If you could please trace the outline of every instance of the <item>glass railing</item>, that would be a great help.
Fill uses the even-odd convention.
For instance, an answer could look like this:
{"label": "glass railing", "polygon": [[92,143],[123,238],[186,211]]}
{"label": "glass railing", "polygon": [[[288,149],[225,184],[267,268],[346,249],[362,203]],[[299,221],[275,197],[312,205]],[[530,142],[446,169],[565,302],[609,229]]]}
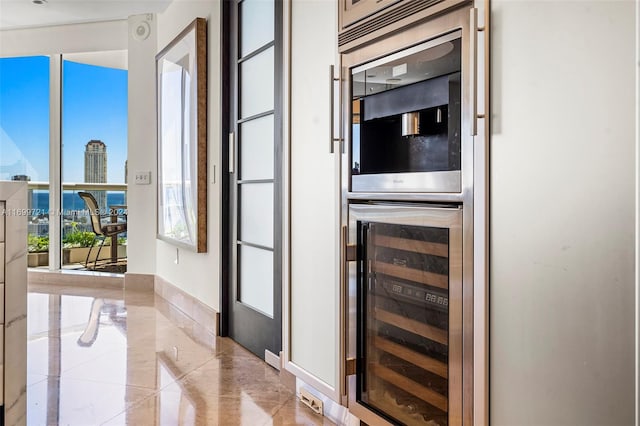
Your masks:
{"label": "glass railing", "polygon": [[61,260],[63,268],[80,269],[87,267],[91,269],[101,263],[114,263],[118,265],[114,271],[112,266],[109,272],[126,272],[126,258],[127,232],[119,233],[117,237],[117,249],[111,250],[111,239],[107,238],[104,243],[104,247],[97,258],[98,248],[93,249],[91,254],[87,259],[87,255],[92,244],[97,247],[100,243],[93,229],[89,210],[78,193],[84,191],[92,193],[98,204],[102,223],[125,222],[127,213],[127,184],[87,183],[63,183],[61,210],[57,211],[50,210],[49,199],[49,184],[45,182],[28,182],[28,237],[29,267],[48,267],[49,233],[49,213],[60,214],[62,250]]}

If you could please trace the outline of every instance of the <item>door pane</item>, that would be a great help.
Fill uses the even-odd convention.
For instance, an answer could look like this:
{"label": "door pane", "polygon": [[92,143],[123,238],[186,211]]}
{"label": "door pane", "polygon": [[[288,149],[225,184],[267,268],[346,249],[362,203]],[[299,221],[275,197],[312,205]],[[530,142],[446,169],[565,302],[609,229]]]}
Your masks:
{"label": "door pane", "polygon": [[242,184],[240,188],[240,227],[239,238],[241,241],[259,245],[271,248],[273,247],[274,219],[274,204],[273,183],[259,183],[255,184]]}
{"label": "door pane", "polygon": [[274,119],[273,114],[240,124],[240,154],[241,166],[240,175],[242,180],[263,179],[273,179],[274,175]]}
{"label": "door pane", "polygon": [[240,27],[242,27],[240,45],[240,55],[243,57],[270,42],[274,40],[274,5],[273,1],[265,0],[244,0],[240,5]]}
{"label": "door pane", "polygon": [[245,118],[274,109],[274,48],[272,47],[265,51],[245,61],[240,64],[240,92],[241,118]]}
{"label": "door pane", "polygon": [[[76,269],[84,267],[89,248],[93,243],[98,244],[93,229],[88,208],[78,194],[79,190],[92,193],[97,202],[103,224],[113,221],[126,222],[126,215],[110,215],[110,207],[126,205],[127,136],[128,93],[128,72],[115,62],[110,66],[94,65],[95,61],[102,64],[110,62],[96,61],[102,55],[98,52],[84,59],[79,55],[73,60],[63,59],[63,108],[62,115],[63,167],[62,171],[63,193],[62,241],[63,245],[62,260],[63,266]],[[98,260],[106,264],[114,257],[126,258],[126,233],[120,233],[115,250],[111,251],[111,239],[107,238]],[[125,272],[127,264],[123,262],[119,267],[109,266],[108,272]],[[89,258],[89,266],[93,267],[98,251],[93,249]],[[120,213],[124,213],[124,207],[117,207]],[[122,57],[127,55],[123,50]]]}
{"label": "door pane", "polygon": [[273,252],[248,246],[241,245],[239,254],[240,272],[240,282],[239,289],[240,301],[258,310],[271,317],[273,316],[273,284]]}
{"label": "door pane", "polygon": [[29,181],[28,200],[28,263],[30,267],[48,266],[49,224],[49,112],[50,105],[49,94],[49,58],[44,56],[33,57],[0,58],[0,180],[10,180]]}
{"label": "door pane", "polygon": [[449,230],[445,228],[425,227],[379,223],[365,223],[362,232],[366,266],[362,273],[361,294],[365,310],[360,327],[361,344],[358,358],[364,358],[362,376],[358,376],[359,400],[404,424],[448,425],[449,398]]}

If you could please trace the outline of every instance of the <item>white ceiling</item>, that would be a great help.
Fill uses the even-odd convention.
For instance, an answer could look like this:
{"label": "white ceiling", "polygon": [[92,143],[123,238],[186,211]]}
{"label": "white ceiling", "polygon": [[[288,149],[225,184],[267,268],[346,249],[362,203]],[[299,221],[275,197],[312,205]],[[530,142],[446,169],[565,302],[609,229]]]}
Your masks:
{"label": "white ceiling", "polygon": [[0,30],[81,23],[120,19],[124,19],[131,15],[147,13],[157,13],[165,10],[171,0],[141,0],[133,1],[111,0],[48,0],[45,4],[39,5],[32,3],[32,0],[0,0]]}

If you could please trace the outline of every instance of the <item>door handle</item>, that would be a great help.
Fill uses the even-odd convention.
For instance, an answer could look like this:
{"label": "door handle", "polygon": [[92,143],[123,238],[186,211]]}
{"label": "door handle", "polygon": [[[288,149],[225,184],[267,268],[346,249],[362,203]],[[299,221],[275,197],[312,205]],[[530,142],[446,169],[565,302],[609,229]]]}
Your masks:
{"label": "door handle", "polygon": [[478,12],[477,8],[470,8],[470,61],[471,77],[470,81],[471,101],[471,136],[477,136],[477,128],[478,118],[486,118],[487,110],[488,85],[485,83],[485,110],[482,114],[478,114],[478,59],[477,48],[478,50],[478,32],[485,32],[485,59],[485,73],[484,77],[486,82],[488,78],[488,35],[487,26],[489,13],[487,4],[485,4],[485,26],[481,27],[478,26]]}
{"label": "door handle", "polygon": [[[342,127],[343,126],[339,125],[339,131],[340,135],[336,138],[334,133],[335,131],[335,127],[334,123],[335,119],[335,98],[334,93],[335,87],[335,82],[341,83],[340,77],[336,78],[334,75],[334,66],[333,64],[329,66],[330,81],[330,85],[329,90],[330,94],[329,98],[330,106],[330,147],[329,151],[333,154],[335,151],[334,146],[334,142],[339,141],[337,142],[342,142]],[[342,101],[340,96],[338,101],[340,102],[339,109],[340,112],[342,111]],[[339,93],[341,93],[341,86],[342,85],[338,84],[339,89]],[[341,115],[340,113],[339,124],[342,122]]]}
{"label": "door handle", "polygon": [[235,137],[234,132],[230,132],[228,136],[229,161],[229,165],[228,166],[229,173],[233,174],[235,170]]}

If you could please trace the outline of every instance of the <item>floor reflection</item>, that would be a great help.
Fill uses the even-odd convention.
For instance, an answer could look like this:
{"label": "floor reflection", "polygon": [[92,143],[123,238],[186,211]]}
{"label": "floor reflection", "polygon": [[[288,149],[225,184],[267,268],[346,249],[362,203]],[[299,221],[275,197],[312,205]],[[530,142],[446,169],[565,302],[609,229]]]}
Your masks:
{"label": "floor reflection", "polygon": [[28,425],[92,425],[96,424],[125,425],[313,425],[333,424],[300,404],[292,393],[280,383],[277,372],[229,339],[206,336],[198,326],[161,299],[151,294],[137,293],[123,297],[121,291],[38,286],[30,288],[28,326]]}

